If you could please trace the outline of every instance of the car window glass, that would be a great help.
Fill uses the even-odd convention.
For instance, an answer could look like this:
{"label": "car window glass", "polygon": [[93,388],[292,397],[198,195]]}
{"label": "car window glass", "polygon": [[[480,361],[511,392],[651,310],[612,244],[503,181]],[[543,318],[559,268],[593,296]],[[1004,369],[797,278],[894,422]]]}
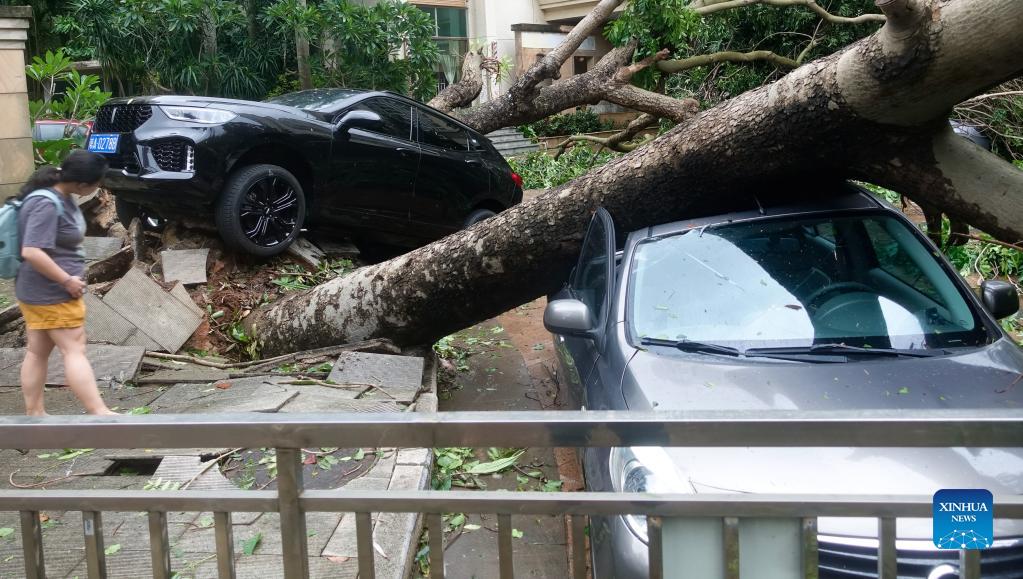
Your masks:
{"label": "car window glass", "polygon": [[411,130],[411,106],[396,100],[384,98],[371,98],[353,107],[348,110],[365,110],[374,112],[381,116],[383,122],[372,131],[405,140],[412,140]]}
{"label": "car window glass", "polygon": [[580,300],[588,306],[595,319],[601,320],[607,291],[607,276],[609,263],[607,230],[600,219],[595,218],[590,225],[570,287],[575,298]]}
{"label": "car window glass", "polygon": [[421,111],[419,117],[419,139],[421,143],[453,151],[467,151],[469,147],[469,135],[465,129],[440,117]]}
{"label": "car window glass", "polygon": [[56,140],[64,138],[65,124],[56,124],[46,123],[44,124],[38,124],[35,126],[36,140]]}
{"label": "car window glass", "polygon": [[840,343],[868,347],[921,348],[952,347],[985,343],[988,337],[975,310],[947,271],[923,243],[904,223],[888,215],[765,220],[720,226],[641,242],[634,253],[630,268],[628,317],[635,336],[717,343],[738,347],[801,347],[819,343]]}

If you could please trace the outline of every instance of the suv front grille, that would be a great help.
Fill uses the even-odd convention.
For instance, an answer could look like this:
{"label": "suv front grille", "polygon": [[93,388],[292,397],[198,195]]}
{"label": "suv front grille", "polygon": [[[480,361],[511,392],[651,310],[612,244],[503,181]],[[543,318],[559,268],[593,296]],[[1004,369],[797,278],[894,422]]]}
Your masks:
{"label": "suv front grille", "polygon": [[96,116],[96,120],[92,132],[97,133],[127,133],[132,132],[152,117],[152,107],[148,105],[123,105],[106,105],[100,108]]}
{"label": "suv front grille", "polygon": [[[876,578],[878,574],[878,560],[876,547],[841,544],[821,541],[819,545],[819,578],[824,579],[847,579]],[[959,552],[952,550],[934,550],[898,549],[898,579],[926,579],[940,565],[948,565],[958,570],[959,562]],[[982,576],[986,579],[1023,579],[1023,541],[1014,545],[999,547],[994,547],[981,551],[981,562]]]}
{"label": "suv front grille", "polygon": [[192,170],[193,160],[192,148],[188,142],[180,139],[164,141],[154,144],[151,148],[156,161],[161,170],[179,172]]}

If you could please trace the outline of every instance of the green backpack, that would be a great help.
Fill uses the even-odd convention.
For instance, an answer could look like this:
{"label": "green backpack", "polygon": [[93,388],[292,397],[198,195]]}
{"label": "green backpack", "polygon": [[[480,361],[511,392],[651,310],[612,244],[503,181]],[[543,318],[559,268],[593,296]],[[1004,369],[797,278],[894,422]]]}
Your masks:
{"label": "green backpack", "polygon": [[55,192],[44,189],[33,191],[22,200],[15,197],[8,200],[0,209],[0,278],[11,279],[16,277],[21,261],[21,246],[19,237],[18,216],[20,209],[29,198],[36,197],[45,197],[51,200],[57,209],[58,219],[62,216],[64,208],[63,203]]}

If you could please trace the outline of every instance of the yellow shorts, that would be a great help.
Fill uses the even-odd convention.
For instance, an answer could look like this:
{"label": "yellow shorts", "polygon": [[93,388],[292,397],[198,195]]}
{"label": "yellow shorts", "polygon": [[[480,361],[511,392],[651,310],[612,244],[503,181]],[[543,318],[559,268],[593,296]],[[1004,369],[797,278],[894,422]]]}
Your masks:
{"label": "yellow shorts", "polygon": [[72,328],[78,328],[84,325],[86,311],[84,300],[80,298],[61,303],[48,305],[39,305],[27,304],[19,301],[18,304],[25,320],[27,328],[33,330],[42,330]]}

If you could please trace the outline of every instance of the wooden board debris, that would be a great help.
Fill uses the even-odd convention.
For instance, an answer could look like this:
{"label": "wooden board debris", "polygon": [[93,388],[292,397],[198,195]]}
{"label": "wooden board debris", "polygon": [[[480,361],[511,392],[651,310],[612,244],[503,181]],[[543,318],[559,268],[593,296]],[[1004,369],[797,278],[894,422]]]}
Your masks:
{"label": "wooden board debris", "polygon": [[334,258],[345,258],[352,259],[356,258],[360,255],[360,251],[355,245],[348,241],[318,240],[317,245],[327,257]]}
{"label": "wooden board debris", "polygon": [[124,241],[116,237],[90,237],[86,236],[83,241],[82,245],[85,255],[86,262],[100,261],[106,259],[121,250]]}
{"label": "wooden board debris", "polygon": [[196,315],[202,317],[204,314],[203,310],[196,304],[184,287],[182,283],[178,283],[170,290],[169,294],[177,299]]}
{"label": "wooden board debris", "polygon": [[198,284],[207,282],[207,260],[209,253],[209,248],[203,249],[169,250],[160,252],[161,263],[163,271],[163,277],[165,282],[179,281],[184,284]]}
{"label": "wooden board debris", "polygon": [[123,278],[114,285],[104,298],[105,303],[167,351],[172,353],[178,351],[200,325],[202,319],[176,298],[167,293],[154,281],[137,269],[131,269]]}
{"label": "wooden board debris", "polygon": [[[140,367],[144,352],[142,348],[100,344],[88,344],[86,354],[92,366],[98,382],[125,382],[133,379]],[[0,348],[0,386],[20,386],[20,368],[25,355],[25,348]],[[46,384],[51,385],[66,385],[62,356],[55,348],[50,357]]]}
{"label": "wooden board debris", "polygon": [[315,268],[319,266],[326,256],[324,252],[318,247],[306,239],[300,237],[288,247],[287,253],[297,258],[304,263]]}
{"label": "wooden board debris", "polygon": [[90,293],[86,293],[84,299],[86,310],[85,326],[88,343],[104,343],[121,345],[137,331],[136,327],[107,305],[98,297]]}

